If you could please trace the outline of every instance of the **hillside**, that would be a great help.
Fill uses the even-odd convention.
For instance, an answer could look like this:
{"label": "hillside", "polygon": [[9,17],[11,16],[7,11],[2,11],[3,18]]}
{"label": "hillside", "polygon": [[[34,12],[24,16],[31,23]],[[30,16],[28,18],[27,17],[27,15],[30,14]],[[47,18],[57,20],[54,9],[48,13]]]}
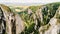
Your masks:
{"label": "hillside", "polygon": [[[37,30],[41,29],[39,28],[43,26],[46,27],[48,26],[49,27],[47,24],[49,24],[50,21],[53,17],[54,19],[55,14],[56,16],[56,11],[57,13],[60,9],[59,10],[60,3],[58,1],[57,3],[53,3],[40,6],[29,6],[26,10],[22,12],[18,12],[18,15],[19,13],[22,18],[26,23],[26,27],[27,27],[24,32],[24,33],[21,33],[23,34],[26,33],[24,34],[28,33],[26,34],[34,33],[32,34],[37,34],[41,33]],[[36,25],[34,25],[32,26],[33,23],[34,24]],[[60,18],[59,16],[58,18]],[[44,29],[43,31],[45,31]],[[58,16],[58,15],[57,14],[57,16]],[[47,26],[45,26],[45,25],[46,25]],[[31,23],[32,23],[32,24],[31,24]]]}
{"label": "hillside", "polygon": [[[56,3],[50,3],[50,4],[46,4],[46,5],[40,5],[40,6],[20,6],[18,7],[18,6],[5,6],[5,5],[0,5],[0,7],[1,9],[0,9],[0,12],[2,12],[2,14],[1,15],[3,15],[3,17],[0,16],[1,18],[0,20],[2,22],[3,21],[3,23],[4,25],[1,24],[0,28],[2,27],[4,27],[3,29],[0,29],[0,31],[2,31],[5,30],[5,32],[4,32],[5,34],[60,34],[60,2],[56,2]],[[4,29],[4,28],[6,28]],[[2,20],[1,20],[2,19]],[[5,24],[4,23],[5,23]]]}

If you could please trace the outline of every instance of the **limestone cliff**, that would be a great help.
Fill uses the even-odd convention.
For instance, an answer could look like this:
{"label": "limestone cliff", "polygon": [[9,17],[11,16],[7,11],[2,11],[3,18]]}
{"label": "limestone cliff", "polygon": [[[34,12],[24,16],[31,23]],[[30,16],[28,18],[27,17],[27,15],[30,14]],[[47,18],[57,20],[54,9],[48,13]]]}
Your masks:
{"label": "limestone cliff", "polygon": [[[4,24],[5,23],[5,25],[4,25],[6,29],[5,30],[6,31],[6,34],[18,34],[24,30],[25,26],[24,26],[24,21],[23,22],[19,15],[15,13],[13,11],[11,11],[11,9],[8,7],[4,5],[0,5],[0,7],[1,9],[0,10],[2,10],[2,11],[0,11],[0,12],[2,12],[2,13],[0,13],[2,15],[2,17],[0,16],[2,20],[5,20],[2,22]],[[3,26],[3,25],[0,25]],[[5,21],[5,22],[4,22]],[[5,26],[6,25],[6,26]],[[3,30],[3,29],[2,30]],[[4,33],[4,32],[3,33]]]}
{"label": "limestone cliff", "polygon": [[[0,33],[3,34],[60,34],[60,3],[50,3],[52,4],[48,4],[39,6],[30,6],[24,10],[19,12],[17,12],[13,9],[8,6],[7,6],[0,4]],[[19,8],[20,10],[20,7]]]}

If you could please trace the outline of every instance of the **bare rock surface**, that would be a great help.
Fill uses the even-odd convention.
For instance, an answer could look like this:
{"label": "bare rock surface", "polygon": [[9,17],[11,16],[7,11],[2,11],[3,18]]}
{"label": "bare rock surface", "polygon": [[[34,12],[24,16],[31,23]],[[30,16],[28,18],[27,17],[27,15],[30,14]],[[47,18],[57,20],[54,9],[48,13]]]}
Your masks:
{"label": "bare rock surface", "polygon": [[4,5],[0,5],[0,7],[2,10],[4,16],[3,20],[5,21],[6,27],[6,33],[9,34],[17,34],[21,33],[24,29],[25,28],[24,24],[24,20],[23,22],[19,15],[13,12],[13,10],[12,12],[10,8]]}

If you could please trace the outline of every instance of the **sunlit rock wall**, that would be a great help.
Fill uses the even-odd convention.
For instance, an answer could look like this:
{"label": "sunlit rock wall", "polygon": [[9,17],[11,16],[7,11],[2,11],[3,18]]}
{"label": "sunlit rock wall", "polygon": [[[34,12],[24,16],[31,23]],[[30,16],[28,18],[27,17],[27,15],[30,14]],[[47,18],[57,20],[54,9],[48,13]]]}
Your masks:
{"label": "sunlit rock wall", "polygon": [[0,5],[0,9],[1,8],[4,15],[4,19],[3,20],[5,21],[6,27],[6,34],[18,34],[24,30],[25,26],[24,25],[24,20],[23,22],[19,15],[13,12],[13,10],[12,12],[10,8],[4,5]]}
{"label": "sunlit rock wall", "polygon": [[[52,18],[50,20],[48,24],[40,27],[39,32],[41,34],[60,34],[60,18],[59,20],[60,16],[60,12],[59,14],[60,10],[60,6],[56,12],[55,16]],[[57,15],[58,15],[58,16],[57,17]]]}

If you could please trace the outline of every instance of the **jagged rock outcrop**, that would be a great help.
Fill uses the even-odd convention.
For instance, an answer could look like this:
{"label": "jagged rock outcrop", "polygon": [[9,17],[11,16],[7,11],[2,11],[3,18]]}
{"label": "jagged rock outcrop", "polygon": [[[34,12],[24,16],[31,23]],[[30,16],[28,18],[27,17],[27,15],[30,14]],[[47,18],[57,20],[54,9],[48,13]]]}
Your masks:
{"label": "jagged rock outcrop", "polygon": [[[40,27],[39,32],[41,34],[60,34],[60,6],[56,12],[55,16],[52,18],[50,20],[48,24]],[[57,15],[58,15],[58,16],[57,17]]]}
{"label": "jagged rock outcrop", "polygon": [[3,15],[4,18],[0,17],[5,21],[6,27],[6,34],[17,34],[21,33],[24,29],[25,28],[24,24],[24,20],[23,22],[19,15],[13,12],[13,10],[12,12],[10,8],[4,5],[0,5],[1,10],[0,8],[1,11],[2,9]]}

